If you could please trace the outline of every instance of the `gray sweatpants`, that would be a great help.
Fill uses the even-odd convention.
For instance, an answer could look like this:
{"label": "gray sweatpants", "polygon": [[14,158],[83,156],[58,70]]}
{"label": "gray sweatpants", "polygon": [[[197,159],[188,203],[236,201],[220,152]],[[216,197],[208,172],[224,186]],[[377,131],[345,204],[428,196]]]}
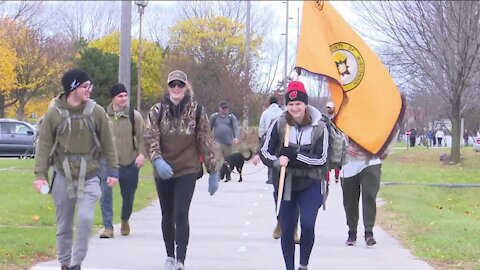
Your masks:
{"label": "gray sweatpants", "polygon": [[[94,214],[96,203],[99,199],[101,195],[100,181],[97,176],[85,180],[84,197],[80,198],[69,199],[68,197],[65,177],[56,171],[55,176],[53,180],[52,195],[56,208],[57,235],[56,235],[58,259],[62,266],[70,266],[81,265],[87,253],[89,237],[92,229]],[[77,209],[77,216],[75,245],[73,245],[73,233],[75,206]],[[77,189],[77,181],[74,181],[75,193]]]}

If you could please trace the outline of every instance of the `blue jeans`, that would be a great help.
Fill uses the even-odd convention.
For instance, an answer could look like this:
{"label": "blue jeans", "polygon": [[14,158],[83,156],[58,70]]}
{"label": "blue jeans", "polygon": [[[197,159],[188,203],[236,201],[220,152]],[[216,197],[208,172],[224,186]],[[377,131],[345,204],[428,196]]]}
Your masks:
{"label": "blue jeans", "polygon": [[119,166],[119,181],[122,198],[121,220],[128,221],[132,213],[135,194],[138,185],[139,175],[139,168],[136,167],[135,160],[128,166]]}
{"label": "blue jeans", "polygon": [[101,190],[102,194],[100,200],[100,204],[103,222],[104,228],[113,230],[113,216],[112,193],[112,187],[108,186],[106,182],[107,175],[106,174],[106,169],[107,163],[105,160],[101,160],[101,165],[99,169],[99,173],[98,175],[100,179]]}
{"label": "blue jeans", "polygon": [[[134,160],[129,166],[119,166],[119,181],[122,198],[121,220],[129,220],[129,219],[133,210],[133,205],[135,194],[138,184],[139,174],[139,170],[136,165]],[[102,165],[99,171],[99,176],[101,180],[102,197],[100,201],[103,221],[103,224],[106,229],[113,229],[113,225],[112,223],[113,217],[112,188],[107,185],[105,169],[106,164],[102,162]]]}

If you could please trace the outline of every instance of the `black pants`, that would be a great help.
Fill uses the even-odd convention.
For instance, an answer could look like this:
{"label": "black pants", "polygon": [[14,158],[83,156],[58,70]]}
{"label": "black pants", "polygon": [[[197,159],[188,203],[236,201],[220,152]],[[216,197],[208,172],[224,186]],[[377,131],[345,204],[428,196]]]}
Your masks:
{"label": "black pants", "polygon": [[177,254],[176,259],[179,261],[184,262],[186,257],[186,251],[189,239],[189,210],[196,183],[196,174],[190,174],[165,180],[160,178],[155,178],[156,187],[162,213],[162,230],[167,256],[175,258],[175,242],[177,246],[176,253]]}
{"label": "black pants", "polygon": [[442,143],[443,138],[439,137],[437,137],[437,143],[438,147],[442,147],[443,146]]}
{"label": "black pants", "polygon": [[410,147],[415,147],[416,139],[415,137],[410,137]]}
{"label": "black pants", "polygon": [[381,164],[368,166],[358,174],[347,178],[343,178],[341,182],[343,193],[343,203],[346,215],[347,224],[349,228],[349,231],[356,232],[357,230],[359,215],[359,204],[360,194],[362,195],[363,221],[365,231],[372,232],[375,223],[376,215],[376,199],[380,186],[381,168]]}

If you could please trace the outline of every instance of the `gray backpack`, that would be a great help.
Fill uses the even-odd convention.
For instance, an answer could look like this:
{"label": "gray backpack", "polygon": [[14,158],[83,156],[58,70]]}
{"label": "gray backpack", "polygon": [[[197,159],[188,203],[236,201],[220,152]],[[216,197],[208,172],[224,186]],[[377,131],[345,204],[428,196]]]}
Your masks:
{"label": "gray backpack", "polygon": [[328,117],[322,115],[322,121],[324,121],[329,133],[329,144],[327,160],[327,166],[329,170],[334,169],[341,169],[346,163],[347,147],[348,145],[346,136],[336,126]]}
{"label": "gray backpack", "polygon": [[94,141],[94,145],[87,155],[81,155],[71,154],[64,157],[61,161],[67,183],[68,198],[74,198],[75,196],[73,181],[70,166],[70,162],[80,162],[80,174],[78,180],[78,184],[77,197],[79,198],[83,197],[84,191],[84,186],[86,174],[87,162],[96,159],[98,160],[101,154],[101,144],[95,130],[95,125],[92,114],[96,104],[94,100],[90,99],[85,105],[82,114],[71,115],[68,110],[54,106],[55,110],[59,113],[60,119],[56,126],[55,139],[54,143],[50,151],[48,158],[51,165],[55,164],[52,159],[56,158],[61,159],[59,155],[56,151],[59,142],[58,137],[66,132],[70,132],[72,120],[81,119],[92,135]]}

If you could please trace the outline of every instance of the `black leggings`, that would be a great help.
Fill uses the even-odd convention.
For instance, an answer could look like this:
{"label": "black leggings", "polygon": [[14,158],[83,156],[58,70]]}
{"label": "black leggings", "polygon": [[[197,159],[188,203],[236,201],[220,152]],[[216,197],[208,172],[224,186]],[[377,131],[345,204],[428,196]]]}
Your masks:
{"label": "black leggings", "polygon": [[176,257],[178,261],[184,262],[186,257],[186,251],[189,239],[189,210],[196,183],[196,174],[190,174],[165,180],[160,178],[155,178],[156,187],[162,213],[162,231],[167,254],[167,256],[175,258],[175,243],[177,244]]}

